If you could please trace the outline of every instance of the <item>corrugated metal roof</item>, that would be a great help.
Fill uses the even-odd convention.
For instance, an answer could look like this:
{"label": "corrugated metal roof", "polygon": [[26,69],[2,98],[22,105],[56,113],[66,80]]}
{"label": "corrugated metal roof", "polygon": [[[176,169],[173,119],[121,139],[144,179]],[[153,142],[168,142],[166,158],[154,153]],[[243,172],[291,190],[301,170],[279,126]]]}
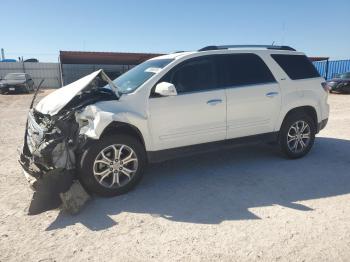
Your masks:
{"label": "corrugated metal roof", "polygon": [[330,58],[328,57],[308,57],[312,62],[321,61],[327,60]]}
{"label": "corrugated metal roof", "polygon": [[[112,52],[97,52],[75,51],[60,51],[60,60],[62,64],[99,64],[122,65],[136,65],[142,62],[151,58],[159,56],[164,54],[152,53],[134,53]],[[309,57],[310,60],[314,62],[317,61],[321,61],[329,59],[328,57]]]}
{"label": "corrugated metal roof", "polygon": [[113,64],[136,65],[144,61],[154,57],[162,55],[163,54],[149,53],[133,53],[111,52],[96,52],[74,51],[60,51],[60,62],[63,64]]}

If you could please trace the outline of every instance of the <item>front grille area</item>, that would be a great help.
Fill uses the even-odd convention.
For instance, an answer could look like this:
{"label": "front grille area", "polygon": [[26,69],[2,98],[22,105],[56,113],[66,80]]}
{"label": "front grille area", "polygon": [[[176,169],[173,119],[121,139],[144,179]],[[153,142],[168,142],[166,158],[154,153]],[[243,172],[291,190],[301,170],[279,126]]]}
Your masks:
{"label": "front grille area", "polygon": [[27,138],[27,144],[30,152],[33,153],[34,151],[43,140],[44,138],[44,134],[46,130],[45,130],[36,122],[32,112],[29,112],[28,119]]}

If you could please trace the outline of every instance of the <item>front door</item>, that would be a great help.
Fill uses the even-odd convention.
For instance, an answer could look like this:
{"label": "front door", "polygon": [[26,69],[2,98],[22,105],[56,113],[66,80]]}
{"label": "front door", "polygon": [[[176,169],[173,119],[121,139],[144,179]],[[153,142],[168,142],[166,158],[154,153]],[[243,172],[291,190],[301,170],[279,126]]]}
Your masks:
{"label": "front door", "polygon": [[218,88],[216,64],[214,60],[209,56],[194,58],[181,63],[170,70],[159,82],[168,82],[173,83],[179,95],[166,97],[160,97],[152,93],[149,102],[150,125],[154,151],[222,140],[226,139],[226,97],[225,90]]}

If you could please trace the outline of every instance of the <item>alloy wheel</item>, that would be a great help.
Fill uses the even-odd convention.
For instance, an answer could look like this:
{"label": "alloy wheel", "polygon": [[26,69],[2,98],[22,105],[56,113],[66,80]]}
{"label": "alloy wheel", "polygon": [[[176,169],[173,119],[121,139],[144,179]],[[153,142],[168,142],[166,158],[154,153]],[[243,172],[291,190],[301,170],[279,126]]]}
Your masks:
{"label": "alloy wheel", "polygon": [[126,145],[120,144],[114,144],[102,149],[95,159],[93,166],[93,174],[98,183],[103,186],[107,188],[113,188],[125,186],[127,184],[131,181],[137,170],[138,166],[138,159],[136,154],[132,148]]}
{"label": "alloy wheel", "polygon": [[309,144],[311,139],[311,131],[310,127],[308,123],[302,120],[300,120],[291,125],[287,134],[287,144],[290,151],[294,153],[299,153],[305,150]]}

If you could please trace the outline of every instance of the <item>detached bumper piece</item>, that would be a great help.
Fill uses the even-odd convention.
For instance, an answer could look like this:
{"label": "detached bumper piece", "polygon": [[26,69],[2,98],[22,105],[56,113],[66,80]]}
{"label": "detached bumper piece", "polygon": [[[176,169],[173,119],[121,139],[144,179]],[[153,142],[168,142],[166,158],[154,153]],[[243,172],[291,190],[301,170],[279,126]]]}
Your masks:
{"label": "detached bumper piece", "polygon": [[40,179],[37,179],[33,186],[34,190],[33,196],[28,210],[28,215],[34,215],[39,214],[46,211],[58,208],[62,205],[62,201],[60,197],[60,194],[68,191],[71,186],[73,182],[74,173],[57,169],[47,174]]}

